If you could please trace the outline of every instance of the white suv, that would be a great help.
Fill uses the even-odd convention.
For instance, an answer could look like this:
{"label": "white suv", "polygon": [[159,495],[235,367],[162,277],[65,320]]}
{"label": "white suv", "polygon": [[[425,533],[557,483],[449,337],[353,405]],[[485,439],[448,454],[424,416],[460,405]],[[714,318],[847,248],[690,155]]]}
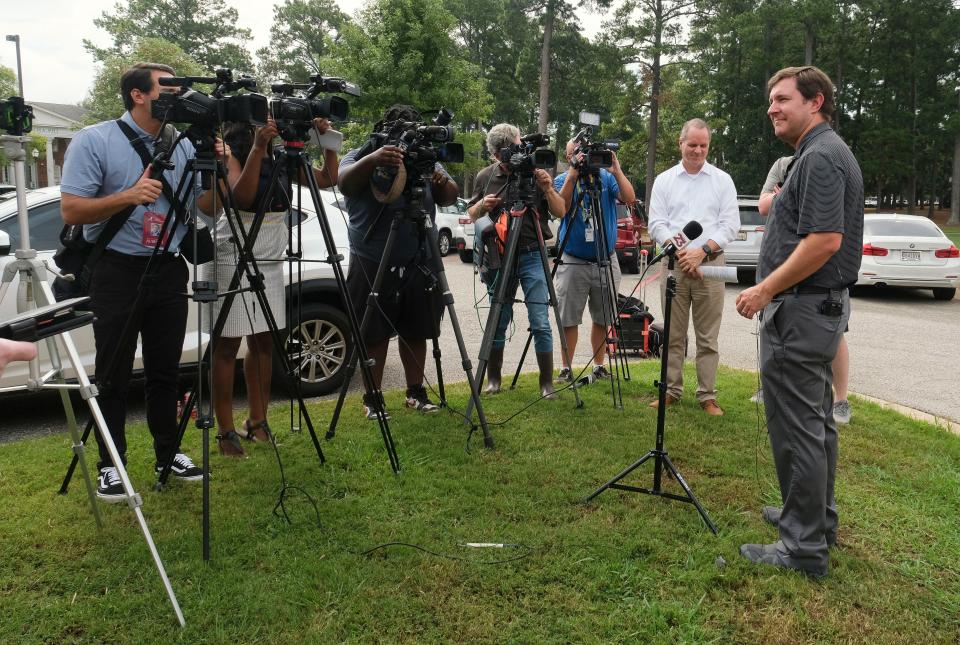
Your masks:
{"label": "white suv", "polygon": [[[301,281],[287,286],[288,298],[302,304],[302,321],[291,336],[290,330],[282,330],[288,348],[293,349],[291,340],[310,340],[303,344],[303,356],[291,361],[300,377],[304,396],[315,396],[335,390],[342,381],[351,346],[348,322],[327,256],[320,228],[308,190],[301,191],[302,205],[303,268]],[[26,192],[31,246],[38,250],[38,257],[53,266],[52,257],[59,242],[58,236],[63,224],[60,213],[60,196],[59,185]],[[345,274],[347,269],[348,249],[345,207],[339,194],[324,189],[320,193],[338,252],[342,254]],[[12,260],[19,241],[16,198],[0,201],[0,229],[11,242],[5,253],[0,252],[0,272]],[[72,332],[87,375],[94,373],[94,346],[92,328],[88,326]],[[196,331],[196,305],[191,302],[181,364],[187,366],[196,361],[198,338]],[[13,362],[0,377],[0,392],[7,388],[25,384],[27,377],[27,364]],[[8,320],[17,314],[18,275],[0,305],[0,322]],[[41,372],[50,370],[44,343],[40,343]],[[142,370],[142,357],[138,346],[133,369]],[[274,361],[277,382],[283,382],[278,361]],[[201,333],[199,342],[206,345],[207,335]],[[66,370],[66,378],[76,377],[71,370]],[[46,277],[52,282],[52,273]]]}

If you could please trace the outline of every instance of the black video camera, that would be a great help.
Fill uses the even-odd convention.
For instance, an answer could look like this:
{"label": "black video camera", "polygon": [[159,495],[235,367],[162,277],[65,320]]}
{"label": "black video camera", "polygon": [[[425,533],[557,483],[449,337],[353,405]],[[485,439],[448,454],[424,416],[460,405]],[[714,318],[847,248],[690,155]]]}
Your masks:
{"label": "black video camera", "polygon": [[[305,141],[308,137],[314,118],[326,118],[339,121],[347,119],[349,107],[345,99],[335,96],[316,98],[321,92],[337,92],[357,96],[361,95],[359,87],[341,78],[327,77],[318,74],[310,77],[310,83],[298,84],[293,83],[275,84],[271,86],[271,91],[278,95],[270,100],[270,111],[276,123],[280,136],[287,141]],[[304,94],[297,96],[293,94],[298,91]]]}
{"label": "black video camera", "polygon": [[613,166],[613,153],[619,150],[620,145],[618,141],[611,141],[595,142],[591,140],[593,130],[591,126],[585,126],[575,135],[574,140],[576,144],[574,151],[574,158],[581,154],[585,156],[579,161],[574,160],[572,166],[581,173],[598,173],[600,169],[608,169]]}
{"label": "black video camera", "polygon": [[[232,71],[228,69],[218,69],[215,77],[159,77],[158,82],[161,86],[182,88],[179,92],[163,92],[152,102],[152,117],[165,122],[184,123],[213,131],[223,122],[249,123],[255,126],[265,126],[267,121],[267,98],[255,91],[257,87],[255,80],[245,75],[234,81]],[[214,84],[215,88],[209,95],[191,88],[194,83]],[[230,96],[225,96],[226,92],[231,92],[246,89],[249,93]]]}
{"label": "black video camera", "polygon": [[398,146],[404,152],[404,162],[409,174],[422,174],[433,169],[436,162],[463,163],[463,145],[453,142],[456,132],[455,128],[449,125],[455,115],[446,108],[441,108],[430,126],[421,122],[394,121],[386,122],[372,135],[377,141],[377,148],[386,145]]}
{"label": "black video camera", "polygon": [[16,136],[22,136],[32,131],[33,113],[33,107],[25,104],[23,97],[13,96],[5,100],[0,99],[0,130],[5,130],[10,134]]}
{"label": "black video camera", "polygon": [[550,170],[555,169],[557,160],[556,154],[552,149],[545,147],[550,145],[550,136],[543,134],[533,133],[520,138],[522,143],[503,148],[499,151],[498,156],[503,164],[507,166],[510,173],[515,175],[532,174],[535,169],[540,168]]}

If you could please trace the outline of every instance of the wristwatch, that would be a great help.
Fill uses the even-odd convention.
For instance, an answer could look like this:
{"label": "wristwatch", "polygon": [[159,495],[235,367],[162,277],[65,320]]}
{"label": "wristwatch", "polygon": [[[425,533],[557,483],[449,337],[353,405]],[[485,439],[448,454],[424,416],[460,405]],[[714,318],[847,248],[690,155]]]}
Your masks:
{"label": "wristwatch", "polygon": [[709,244],[703,244],[701,248],[705,253],[707,257],[713,256],[714,252]]}

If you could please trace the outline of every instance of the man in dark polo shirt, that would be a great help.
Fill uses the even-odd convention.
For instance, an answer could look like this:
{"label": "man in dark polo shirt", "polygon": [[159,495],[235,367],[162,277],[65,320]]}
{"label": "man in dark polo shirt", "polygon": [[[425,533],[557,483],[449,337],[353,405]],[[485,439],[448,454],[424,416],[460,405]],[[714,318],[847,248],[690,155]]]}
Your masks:
{"label": "man in dark polo shirt", "polygon": [[[350,150],[340,161],[338,185],[344,196],[349,217],[348,230],[350,257],[347,284],[358,318],[362,320],[380,261],[387,261],[386,275],[364,335],[368,353],[375,362],[372,369],[376,390],[380,387],[390,338],[397,334],[400,339],[398,348],[407,383],[406,406],[423,413],[435,413],[440,409],[429,400],[423,384],[427,339],[436,337],[443,306],[436,289],[431,289],[422,267],[437,265],[436,249],[427,244],[429,237],[418,235],[417,224],[409,216],[409,203],[404,195],[392,201],[376,194],[371,180],[377,168],[398,169],[403,165],[404,152],[395,145],[385,145],[361,158],[359,149]],[[427,212],[433,212],[434,204],[447,205],[455,202],[459,191],[457,185],[440,163],[436,164],[422,205]],[[388,109],[381,123],[397,121],[421,122],[421,114],[411,106],[397,104]],[[384,259],[387,238],[393,222],[399,215],[400,220],[390,258]],[[367,393],[364,397],[364,411],[367,419],[377,419],[377,403]]]}
{"label": "man in dark polo shirt", "polygon": [[740,314],[748,318],[761,313],[760,346],[761,376],[768,429],[784,507],[764,507],[763,518],[778,527],[780,540],[772,544],[743,544],[740,553],[752,562],[797,569],[816,577],[828,574],[829,547],[836,544],[838,520],[834,500],[834,483],[837,453],[837,433],[832,411],[832,362],[850,314],[848,288],[856,282],[862,253],[863,209],[863,182],[857,160],[829,124],[834,109],[833,86],[828,76],[814,66],[784,68],[768,80],[769,114],[777,137],[797,149],[781,190],[773,199],[758,263],[757,285],[742,292],[735,303]]}
{"label": "man in dark polo shirt", "polygon": [[[540,200],[536,205],[538,218],[524,217],[520,234],[518,260],[496,330],[487,369],[488,386],[486,393],[500,392],[506,330],[513,316],[512,303],[518,281],[523,291],[538,364],[541,396],[554,397],[552,384],[553,356],[552,334],[549,318],[549,290],[539,250],[537,225],[544,240],[552,238],[548,225],[550,215],[559,218],[564,216],[563,201],[555,189],[551,177],[544,169],[536,169],[535,175],[540,191]],[[502,123],[490,129],[487,136],[487,146],[490,153],[497,161],[479,172],[475,182],[475,189],[468,206],[468,213],[474,221],[487,214],[494,223],[510,205],[505,202],[510,173],[500,158],[501,150],[521,143],[519,130],[515,126]],[[484,271],[483,276],[490,298],[494,296],[498,278],[503,273],[503,268]],[[496,244],[492,239],[488,244]]]}

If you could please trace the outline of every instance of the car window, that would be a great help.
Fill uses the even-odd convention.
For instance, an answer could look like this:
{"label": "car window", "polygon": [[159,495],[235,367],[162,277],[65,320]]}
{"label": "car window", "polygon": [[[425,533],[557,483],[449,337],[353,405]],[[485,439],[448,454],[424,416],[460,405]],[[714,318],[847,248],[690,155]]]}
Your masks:
{"label": "car window", "polygon": [[882,236],[927,237],[940,238],[944,235],[935,224],[927,220],[873,220],[867,219],[864,223],[864,231],[865,235]]}
{"label": "car window", "polygon": [[[64,225],[61,216],[59,200],[29,208],[28,215],[31,248],[41,251],[55,251],[59,244],[59,234]],[[20,236],[17,216],[12,216],[0,223],[0,229],[6,232],[10,237],[12,249],[20,246]]]}
{"label": "car window", "polygon": [[740,215],[740,225],[762,225],[764,221],[757,208],[741,207],[739,211]]}

